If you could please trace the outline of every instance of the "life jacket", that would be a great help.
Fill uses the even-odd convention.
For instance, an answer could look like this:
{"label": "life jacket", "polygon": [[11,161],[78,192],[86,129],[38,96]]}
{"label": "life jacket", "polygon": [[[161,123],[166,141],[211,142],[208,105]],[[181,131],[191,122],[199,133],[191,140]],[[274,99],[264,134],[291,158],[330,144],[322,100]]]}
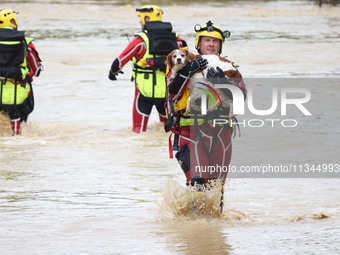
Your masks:
{"label": "life jacket", "polygon": [[[197,126],[201,125],[205,123],[212,124],[214,119],[229,119],[231,115],[229,108],[222,107],[222,102],[216,106],[214,110],[205,114],[201,114],[201,111],[193,111],[190,113],[185,113],[185,107],[186,109],[188,99],[190,95],[190,91],[187,87],[181,98],[174,106],[175,111],[178,110],[180,111],[180,116],[179,125],[180,127],[189,126]],[[207,96],[207,108],[209,108],[214,105],[215,105],[218,100],[221,100],[218,94],[218,92],[208,85],[206,88],[200,88]],[[227,123],[231,128],[230,122]]]}
{"label": "life jacket", "polygon": [[25,32],[12,29],[2,28],[0,31],[0,68],[3,74],[9,73],[14,68],[19,67],[19,77],[17,78],[5,77],[8,75],[0,75],[0,105],[11,105],[22,104],[28,96],[29,92],[31,91],[31,87],[28,83],[27,75],[29,71],[26,60],[27,52],[27,45],[34,39],[25,37]]}
{"label": "life jacket", "polygon": [[165,98],[166,92],[166,82],[165,73],[150,66],[144,64],[146,59],[153,58],[163,58],[174,49],[178,48],[177,39],[176,40],[177,34],[174,32],[172,32],[172,27],[170,23],[166,22],[156,21],[147,22],[144,31],[135,34],[143,39],[146,45],[146,52],[141,60],[137,60],[134,56],[132,59],[134,66],[132,73],[132,76],[136,83],[137,87],[143,96],[151,98]]}
{"label": "life jacket", "polygon": [[[199,126],[207,124],[213,127],[214,119],[219,119],[228,120],[222,124],[228,128],[231,128],[233,133],[235,130],[235,118],[230,111],[230,108],[226,108],[222,106],[221,100],[216,90],[211,87],[206,87],[208,88],[202,89],[207,95],[207,107],[209,108],[214,105],[218,101],[221,103],[212,111],[202,115],[200,111],[191,111],[191,113],[185,113],[188,99],[190,95],[190,90],[186,88],[178,101],[174,105],[172,99],[168,99],[167,103],[168,105],[167,110],[173,111],[170,116],[168,112],[167,113],[168,120],[166,124],[165,130],[172,132],[169,138],[169,152],[170,158],[173,158],[173,151],[179,151],[179,137],[181,133],[181,127],[192,127],[199,130]],[[174,138],[172,143],[172,134],[174,134]]]}

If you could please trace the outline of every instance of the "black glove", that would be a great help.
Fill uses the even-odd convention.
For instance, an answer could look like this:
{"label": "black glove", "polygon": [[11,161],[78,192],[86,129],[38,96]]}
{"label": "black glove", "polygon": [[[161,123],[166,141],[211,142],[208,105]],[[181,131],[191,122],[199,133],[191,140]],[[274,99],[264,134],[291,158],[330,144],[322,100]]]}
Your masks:
{"label": "black glove", "polygon": [[207,76],[207,80],[213,83],[214,84],[231,84],[225,76],[222,69],[218,67],[216,69],[212,67],[208,69]]}
{"label": "black glove", "polygon": [[113,73],[111,70],[109,73],[109,76],[108,76],[110,80],[117,80],[116,76],[120,73],[123,74],[125,74],[121,71],[120,71]]}
{"label": "black glove", "polygon": [[194,60],[190,63],[189,63],[181,69],[180,74],[186,77],[191,76],[195,73],[202,70],[206,68],[208,64],[208,62],[206,59],[202,58],[197,58],[199,59]]}

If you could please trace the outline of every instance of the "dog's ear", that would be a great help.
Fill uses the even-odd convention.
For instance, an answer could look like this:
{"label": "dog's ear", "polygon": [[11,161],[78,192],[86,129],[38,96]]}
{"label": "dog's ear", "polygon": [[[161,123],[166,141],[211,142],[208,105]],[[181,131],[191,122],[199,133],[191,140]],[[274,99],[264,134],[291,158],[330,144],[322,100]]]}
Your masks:
{"label": "dog's ear", "polygon": [[166,62],[165,62],[167,66],[171,69],[173,68],[173,64],[172,57],[174,53],[175,50],[174,50],[168,54],[166,58]]}
{"label": "dog's ear", "polygon": [[187,61],[190,62],[196,59],[196,56],[191,52],[189,50],[185,50],[186,52],[187,57]]}
{"label": "dog's ear", "polygon": [[232,62],[227,59],[220,56],[219,55],[219,59],[222,63],[223,62],[231,63]]}
{"label": "dog's ear", "polygon": [[229,70],[222,72],[229,78],[238,78],[238,79],[242,78],[242,76],[240,72],[236,69],[237,70]]}

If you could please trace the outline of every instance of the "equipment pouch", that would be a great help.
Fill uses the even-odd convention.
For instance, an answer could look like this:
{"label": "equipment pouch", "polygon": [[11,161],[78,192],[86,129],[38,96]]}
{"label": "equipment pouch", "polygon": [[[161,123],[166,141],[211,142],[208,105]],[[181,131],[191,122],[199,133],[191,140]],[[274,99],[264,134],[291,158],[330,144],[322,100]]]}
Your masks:
{"label": "equipment pouch", "polygon": [[22,75],[21,68],[19,67],[12,66],[10,67],[0,67],[0,76],[2,77],[14,79],[18,81],[22,80]]}
{"label": "equipment pouch", "polygon": [[186,143],[185,145],[183,145],[175,155],[175,156],[179,163],[181,167],[184,172],[185,173],[189,171],[190,169],[190,151]]}
{"label": "equipment pouch", "polygon": [[17,66],[21,64],[24,60],[25,52],[25,46],[24,42],[18,42],[17,44],[13,44],[9,45],[3,44],[0,43],[0,66],[4,67],[5,66]]}
{"label": "equipment pouch", "polygon": [[166,57],[158,57],[160,58],[155,58],[153,59],[154,63],[153,69],[164,72],[166,71],[166,67],[165,60],[166,62]]}

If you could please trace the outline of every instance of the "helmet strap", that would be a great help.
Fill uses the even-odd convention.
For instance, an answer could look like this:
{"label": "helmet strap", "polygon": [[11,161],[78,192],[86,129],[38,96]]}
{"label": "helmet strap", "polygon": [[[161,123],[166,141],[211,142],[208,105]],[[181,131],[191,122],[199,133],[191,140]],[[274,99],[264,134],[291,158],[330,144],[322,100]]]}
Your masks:
{"label": "helmet strap", "polygon": [[12,22],[13,26],[14,24],[17,29],[18,25],[17,25],[15,20],[13,19],[11,19],[10,22],[11,24]]}

